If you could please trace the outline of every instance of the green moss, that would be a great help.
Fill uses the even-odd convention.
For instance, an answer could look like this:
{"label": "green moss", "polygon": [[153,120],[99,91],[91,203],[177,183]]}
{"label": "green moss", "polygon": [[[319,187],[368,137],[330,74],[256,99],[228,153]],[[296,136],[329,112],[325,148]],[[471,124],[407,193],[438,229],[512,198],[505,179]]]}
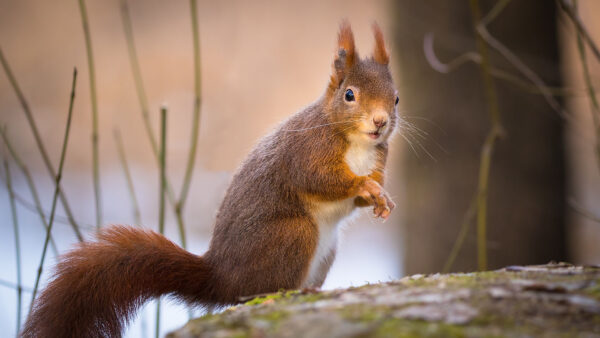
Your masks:
{"label": "green moss", "polygon": [[389,307],[385,306],[370,306],[362,304],[357,305],[349,305],[341,308],[336,312],[344,319],[353,322],[371,323],[377,320],[382,319],[385,314],[389,312]]}
{"label": "green moss", "polygon": [[272,322],[279,322],[284,319],[288,317],[289,317],[289,313],[285,311],[271,311],[269,312],[264,314],[256,315],[256,318],[269,321]]}
{"label": "green moss", "polygon": [[584,289],[584,293],[593,297],[598,300],[600,300],[600,283],[596,282],[591,286]]}
{"label": "green moss", "polygon": [[[558,292],[544,289],[546,282],[551,288],[564,286],[567,293],[584,295],[600,301],[600,275],[597,269],[593,271],[586,270],[575,273],[532,271],[497,271],[436,276],[424,276],[416,279],[406,278],[399,281],[376,285],[366,285],[345,290],[305,294],[299,291],[283,291],[258,297],[218,315],[207,315],[192,322],[203,328],[197,333],[199,337],[208,332],[224,332],[227,336],[240,337],[275,335],[289,329],[289,324],[303,319],[302,314],[311,314],[306,320],[315,320],[313,314],[323,312],[324,316],[332,316],[347,323],[356,324],[358,337],[484,337],[519,336],[542,336],[550,331],[557,337],[574,335],[583,332],[595,332],[600,326],[600,316],[589,314],[582,316],[575,305],[544,301],[545,297],[535,297],[536,294]],[[382,295],[388,294],[392,295],[406,291],[406,295],[443,294],[469,289],[468,297],[452,301],[466,302],[477,310],[477,315],[465,325],[456,325],[438,321],[415,320],[395,317],[398,310],[422,302],[406,303],[408,299],[398,302],[378,302]],[[346,302],[342,295],[348,292],[355,293],[363,302]],[[494,296],[490,291],[490,286],[499,287],[508,291],[506,296]],[[529,282],[541,284],[540,290],[533,288],[529,291],[525,287]],[[318,302],[328,300],[317,305],[296,306],[302,304]],[[252,307],[266,302],[275,304]],[[322,325],[326,318],[316,320]],[[560,310],[562,315],[554,315]],[[522,298],[516,296],[523,292]]]}
{"label": "green moss", "polygon": [[284,291],[283,290],[276,293],[265,295],[266,296],[257,297],[244,303],[244,305],[252,306],[253,305],[263,304],[265,301],[272,300],[276,300],[288,298],[292,297],[294,295],[298,294],[299,292],[298,290],[294,290]]}
{"label": "green moss", "polygon": [[432,322],[413,320],[408,320],[389,318],[380,323],[380,325],[374,333],[373,337],[397,337],[401,338],[424,337],[442,337],[457,338],[466,336],[464,326],[447,324],[438,322]]}
{"label": "green moss", "polygon": [[297,298],[298,301],[305,303],[313,303],[322,299],[327,298],[324,294],[320,293],[312,293],[308,294],[302,295]]}
{"label": "green moss", "polygon": [[459,286],[463,287],[476,288],[480,286],[488,285],[503,280],[509,279],[508,272],[498,272],[490,271],[488,272],[482,272],[470,274],[456,274],[448,275],[443,281],[450,286]]}
{"label": "green moss", "polygon": [[232,338],[245,338],[250,337],[250,334],[248,332],[241,330],[237,330],[227,335]]}

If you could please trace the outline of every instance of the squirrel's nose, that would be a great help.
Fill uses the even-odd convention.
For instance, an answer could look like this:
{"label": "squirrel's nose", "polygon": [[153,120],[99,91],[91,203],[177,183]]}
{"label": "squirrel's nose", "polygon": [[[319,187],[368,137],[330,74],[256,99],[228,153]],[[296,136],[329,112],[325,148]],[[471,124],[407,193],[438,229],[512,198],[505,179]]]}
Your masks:
{"label": "squirrel's nose", "polygon": [[386,119],[382,116],[377,116],[373,118],[373,122],[374,124],[377,128],[381,128],[385,126],[387,123],[387,119]]}

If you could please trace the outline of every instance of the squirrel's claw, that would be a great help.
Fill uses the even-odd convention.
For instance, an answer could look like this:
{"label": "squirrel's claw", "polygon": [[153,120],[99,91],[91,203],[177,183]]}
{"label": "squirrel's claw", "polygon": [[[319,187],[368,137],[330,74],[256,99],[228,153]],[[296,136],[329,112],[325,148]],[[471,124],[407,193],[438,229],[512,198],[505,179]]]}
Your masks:
{"label": "squirrel's claw", "polygon": [[382,187],[376,181],[372,180],[368,180],[365,184],[363,188],[359,193],[359,196],[363,197],[365,200],[370,201],[372,205],[374,205],[373,213],[376,218],[382,218],[385,220],[387,219],[396,205],[391,199]]}

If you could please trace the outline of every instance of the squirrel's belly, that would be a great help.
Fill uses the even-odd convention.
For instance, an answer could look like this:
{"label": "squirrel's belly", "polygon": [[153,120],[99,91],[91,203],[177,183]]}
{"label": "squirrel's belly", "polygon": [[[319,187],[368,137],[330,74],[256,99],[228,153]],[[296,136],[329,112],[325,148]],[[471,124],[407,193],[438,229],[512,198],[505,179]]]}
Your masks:
{"label": "squirrel's belly", "polygon": [[351,215],[355,209],[354,204],[354,197],[339,201],[327,202],[315,202],[311,209],[311,214],[314,221],[318,227],[319,235],[318,243],[315,252],[310,262],[308,275],[302,286],[305,287],[319,287],[328,271],[328,269],[322,269],[322,264],[332,264],[326,260],[332,258],[332,253],[336,251],[338,234],[340,227],[344,222],[344,219]]}
{"label": "squirrel's belly", "polygon": [[[347,199],[339,201],[327,202],[322,201],[311,203],[311,215],[314,221],[318,225],[319,237],[317,247],[309,266],[308,275],[302,285],[304,287],[320,287],[328,271],[328,268],[332,262],[327,261],[337,249],[337,241],[340,225],[344,223],[344,219],[351,215],[355,209],[354,202],[355,196]],[[365,144],[358,142],[351,142],[345,154],[345,160],[351,170],[357,175],[363,176],[368,175],[372,172],[376,165],[377,155],[376,149],[371,145]]]}

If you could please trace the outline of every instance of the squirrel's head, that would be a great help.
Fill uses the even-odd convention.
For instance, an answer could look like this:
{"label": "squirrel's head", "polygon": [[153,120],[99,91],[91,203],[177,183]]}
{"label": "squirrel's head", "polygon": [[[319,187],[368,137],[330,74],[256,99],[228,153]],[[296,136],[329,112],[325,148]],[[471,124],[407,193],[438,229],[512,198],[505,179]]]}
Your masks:
{"label": "squirrel's head", "polygon": [[346,134],[357,140],[374,144],[378,144],[387,140],[397,124],[397,110],[398,98],[389,67],[389,55],[385,46],[382,32],[378,24],[372,24],[375,38],[375,45],[372,57],[360,59],[356,50],[352,31],[348,22],[344,21],[340,27],[336,54],[333,65],[333,71],[327,91],[326,98],[333,122],[340,122],[340,128],[344,130]]}

